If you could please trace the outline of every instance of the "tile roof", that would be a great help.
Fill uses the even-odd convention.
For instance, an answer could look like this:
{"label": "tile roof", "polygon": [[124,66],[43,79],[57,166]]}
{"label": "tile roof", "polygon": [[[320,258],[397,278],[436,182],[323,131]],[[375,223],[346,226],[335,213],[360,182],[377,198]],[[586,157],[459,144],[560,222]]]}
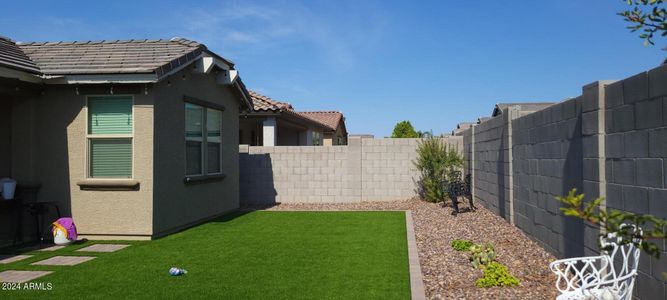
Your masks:
{"label": "tile roof", "polygon": [[160,77],[177,67],[188,63],[196,58],[207,48],[202,44],[182,38],[174,38],[169,40],[162,39],[158,40],[116,40],[73,42],[41,42],[17,43],[18,47],[38,66],[44,75],[95,74],[155,73]]}
{"label": "tile roof", "polygon": [[336,130],[340,121],[343,117],[342,113],[335,111],[300,112],[294,110],[293,106],[289,103],[276,100],[248,89],[248,91],[251,97],[254,112],[271,112],[282,113],[323,128],[323,129]]}
{"label": "tile roof", "polygon": [[306,117],[314,120],[320,123],[325,125],[332,130],[337,130],[338,126],[343,118],[343,113],[336,111],[313,111],[311,112],[296,112],[299,114]]}
{"label": "tile roof", "polygon": [[290,103],[278,101],[266,96],[260,94],[252,90],[248,90],[251,97],[254,111],[273,111],[275,112],[287,110],[294,110]]}
{"label": "tile roof", "polygon": [[17,70],[37,74],[41,73],[39,69],[35,63],[19,49],[15,42],[8,38],[0,36],[0,66],[11,68]]}

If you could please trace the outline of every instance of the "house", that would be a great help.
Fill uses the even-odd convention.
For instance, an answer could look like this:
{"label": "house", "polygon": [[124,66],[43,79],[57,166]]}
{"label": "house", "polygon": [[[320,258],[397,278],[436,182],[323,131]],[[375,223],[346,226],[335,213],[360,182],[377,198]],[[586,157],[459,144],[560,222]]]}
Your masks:
{"label": "house", "polygon": [[495,117],[499,115],[502,115],[505,110],[506,112],[508,108],[511,107],[516,110],[528,113],[538,111],[546,108],[554,104],[554,102],[518,102],[514,103],[498,103],[496,104],[492,113],[492,117]]}
{"label": "house", "polygon": [[322,133],[322,145],[326,146],[339,145],[347,145],[347,137],[348,135],[345,124],[345,119],[342,113],[337,111],[311,111],[309,112],[297,112],[301,115],[316,121],[326,126],[326,129]]}
{"label": "house", "polygon": [[252,111],[242,112],[240,117],[239,144],[255,146],[290,146],[313,145],[343,145],[347,143],[347,134],[342,113],[338,112],[296,112],[290,103],[276,100],[253,91],[249,91],[253,107]]}
{"label": "house", "polygon": [[39,187],[36,201],[55,201],[62,213],[73,217],[81,236],[96,239],[150,239],[168,234],[210,219],[239,206],[238,134],[240,111],[252,109],[249,94],[232,62],[207,49],[205,45],[185,39],[64,42],[15,43],[8,38],[0,38],[0,176],[15,178],[20,185],[28,183]]}
{"label": "house", "polygon": [[473,123],[471,122],[460,122],[462,123],[458,123],[456,129],[452,130],[452,131],[451,135],[454,136],[462,135],[463,132],[473,126]]}

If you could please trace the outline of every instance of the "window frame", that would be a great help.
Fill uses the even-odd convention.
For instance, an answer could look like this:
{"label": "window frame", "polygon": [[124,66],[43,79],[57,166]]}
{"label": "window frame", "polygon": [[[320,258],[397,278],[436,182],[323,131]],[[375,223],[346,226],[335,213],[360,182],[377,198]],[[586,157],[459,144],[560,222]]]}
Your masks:
{"label": "window frame", "polygon": [[[183,130],[184,145],[183,149],[184,153],[184,167],[185,181],[188,182],[194,179],[201,178],[211,178],[224,177],[223,148],[224,144],[223,139],[225,110],[224,106],[218,104],[188,96],[183,97],[183,109],[184,123]],[[195,105],[202,108],[202,131],[201,162],[201,173],[197,174],[187,174],[187,138],[186,134],[187,122],[187,112],[186,108],[187,104]],[[220,136],[219,167],[219,172],[208,172],[208,109],[219,111],[221,116],[220,121]]]}
{"label": "window frame", "polygon": [[[117,94],[112,95],[106,94],[91,94],[85,96],[85,138],[86,144],[85,167],[86,179],[105,180],[133,180],[135,173],[135,124],[136,120],[135,113],[135,96],[132,94]],[[94,98],[96,97],[115,97],[119,98],[124,97],[129,97],[131,100],[131,109],[132,119],[131,134],[91,134],[90,131],[89,121],[90,117],[90,98]],[[92,177],[91,142],[94,139],[130,139],[131,149],[131,172],[130,177]]]}

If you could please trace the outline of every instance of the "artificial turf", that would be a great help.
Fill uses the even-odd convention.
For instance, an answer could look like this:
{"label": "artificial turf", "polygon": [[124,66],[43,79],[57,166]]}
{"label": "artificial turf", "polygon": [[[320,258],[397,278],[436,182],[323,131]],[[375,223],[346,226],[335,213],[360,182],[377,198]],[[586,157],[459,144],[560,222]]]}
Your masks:
{"label": "artificial turf", "polygon": [[[29,259],[0,266],[0,270],[54,270],[52,274],[37,279],[33,282],[51,283],[53,289],[46,291],[24,290],[0,291],[0,298],[111,298],[160,298],[281,299],[409,299],[410,290],[405,220],[404,212],[280,212],[258,211],[244,214],[236,213],[161,239],[145,242],[130,242],[132,246],[113,253],[86,253],[73,251],[97,242],[89,242],[46,253],[38,251],[27,253],[36,255]],[[92,255],[98,258],[79,265],[59,267],[31,266],[30,263],[58,255]],[[168,269],[174,266],[184,268],[189,274],[177,277],[169,276]]]}

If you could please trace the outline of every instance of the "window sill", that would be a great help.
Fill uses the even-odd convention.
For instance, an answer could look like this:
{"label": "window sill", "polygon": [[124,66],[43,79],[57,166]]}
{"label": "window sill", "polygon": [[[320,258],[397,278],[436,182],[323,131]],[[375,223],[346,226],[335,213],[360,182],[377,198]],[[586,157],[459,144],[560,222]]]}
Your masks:
{"label": "window sill", "polygon": [[139,181],[130,179],[85,179],[77,182],[77,184],[81,190],[88,190],[111,191],[124,191],[139,190],[140,185]]}
{"label": "window sill", "polygon": [[214,181],[222,181],[226,176],[227,175],[220,173],[222,174],[201,175],[195,175],[187,176],[183,179],[185,184],[189,184],[204,183]]}

